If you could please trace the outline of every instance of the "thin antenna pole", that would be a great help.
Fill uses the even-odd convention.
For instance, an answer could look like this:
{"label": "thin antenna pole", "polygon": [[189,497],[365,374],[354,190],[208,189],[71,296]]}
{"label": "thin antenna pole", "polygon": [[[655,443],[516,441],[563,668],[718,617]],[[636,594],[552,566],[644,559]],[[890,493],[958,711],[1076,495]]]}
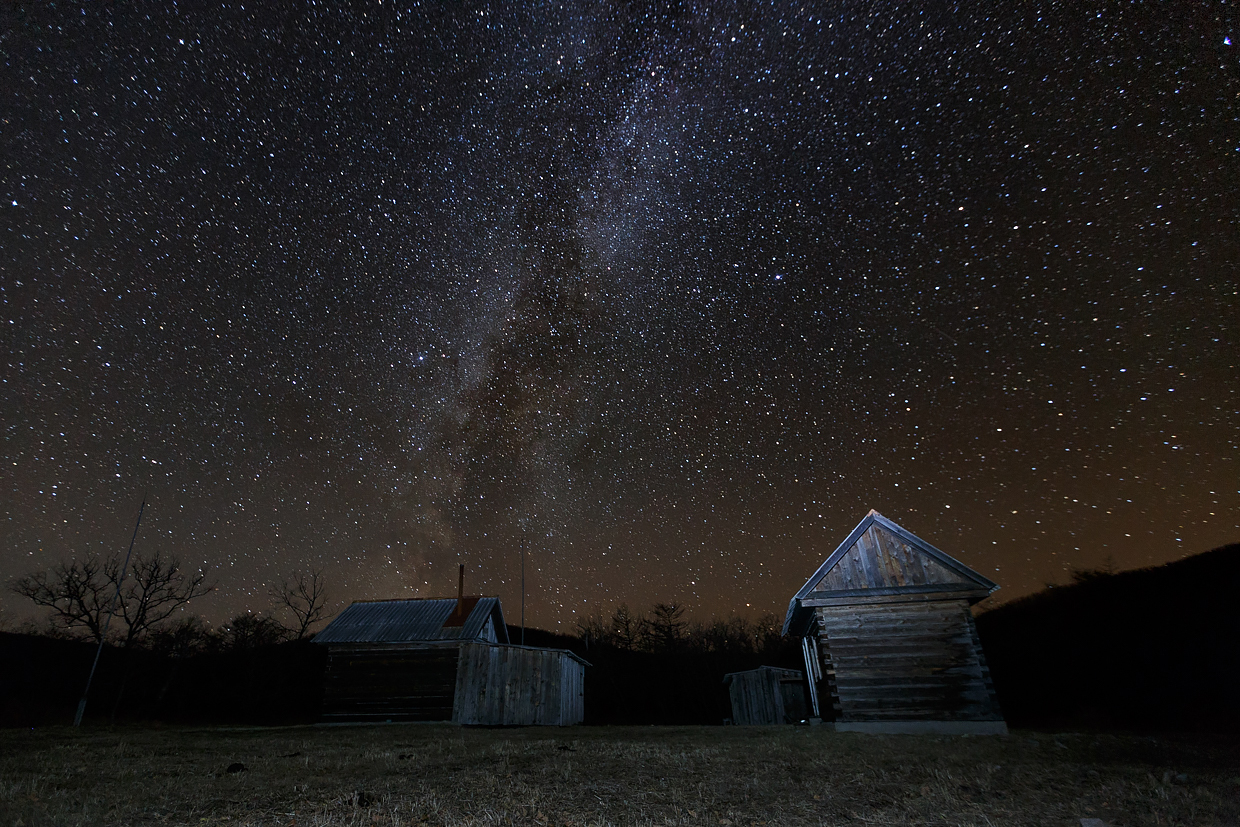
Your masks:
{"label": "thin antenna pole", "polygon": [[525,644],[525,597],[526,593],[525,584],[525,537],[523,532],[520,543],[521,557],[521,633],[520,642],[522,646]]}
{"label": "thin antenna pole", "polygon": [[121,588],[126,575],[145,506],[145,494],[140,508],[132,538],[117,584],[117,588],[110,608],[101,630],[99,643],[86,684],[75,715],[74,726],[80,727],[86,706],[91,685],[95,674],[109,626],[121,594]]}

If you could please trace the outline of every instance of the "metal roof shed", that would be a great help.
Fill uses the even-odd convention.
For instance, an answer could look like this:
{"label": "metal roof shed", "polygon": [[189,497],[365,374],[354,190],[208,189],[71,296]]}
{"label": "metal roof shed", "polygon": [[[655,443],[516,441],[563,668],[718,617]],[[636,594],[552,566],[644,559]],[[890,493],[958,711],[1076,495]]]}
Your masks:
{"label": "metal roof shed", "polygon": [[452,721],[465,724],[502,725],[566,725],[582,722],[585,661],[568,651],[511,646],[498,597],[465,597],[453,599],[415,599],[357,602],[346,608],[313,640],[329,650],[321,717],[325,721]]}
{"label": "metal roof shed", "polygon": [[441,599],[409,599],[355,602],[345,609],[314,639],[316,643],[333,645],[394,644],[430,644],[442,643],[457,645],[464,640],[484,640],[508,643],[507,632],[498,597],[464,597]]}
{"label": "metal roof shed", "polygon": [[325,721],[446,721],[452,718],[460,646],[466,642],[507,643],[508,637],[498,597],[461,597],[454,599],[415,599],[357,602],[348,607],[313,639],[328,650],[321,718]]}

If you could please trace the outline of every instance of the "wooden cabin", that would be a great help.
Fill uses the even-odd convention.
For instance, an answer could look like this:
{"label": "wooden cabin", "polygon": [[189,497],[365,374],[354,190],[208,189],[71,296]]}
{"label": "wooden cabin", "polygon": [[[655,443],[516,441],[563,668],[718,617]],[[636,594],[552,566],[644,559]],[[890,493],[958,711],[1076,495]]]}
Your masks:
{"label": "wooden cabin", "polygon": [[808,719],[810,714],[806,701],[806,684],[802,671],[769,666],[763,666],[753,670],[729,673],[724,678],[724,683],[728,688],[732,712],[732,723],[738,725],[770,725],[799,723]]}
{"label": "wooden cabin", "polygon": [[502,725],[514,724],[567,725],[583,720],[584,668],[587,663],[572,652],[510,645],[498,597],[459,597],[455,599],[414,599],[354,602],[313,639],[328,650],[321,720],[331,722],[451,721],[463,724]]}
{"label": "wooden cabin", "polygon": [[970,607],[999,588],[995,583],[872,510],[791,599],[783,633],[801,638],[813,714],[834,723],[836,730],[871,732],[1006,733]]}

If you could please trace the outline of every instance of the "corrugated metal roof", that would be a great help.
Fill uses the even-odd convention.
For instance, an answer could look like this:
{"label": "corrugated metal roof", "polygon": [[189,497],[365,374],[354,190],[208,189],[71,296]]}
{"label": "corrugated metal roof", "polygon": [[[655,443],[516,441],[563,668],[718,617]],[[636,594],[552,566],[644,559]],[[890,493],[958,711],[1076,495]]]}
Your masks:
{"label": "corrugated metal roof", "polygon": [[457,604],[456,598],[438,599],[415,599],[357,602],[352,604],[342,612],[321,632],[314,637],[315,643],[394,643],[480,639],[487,619],[494,616],[496,634],[501,642],[507,643],[507,634],[498,597],[484,597],[479,599],[463,626],[444,626]]}

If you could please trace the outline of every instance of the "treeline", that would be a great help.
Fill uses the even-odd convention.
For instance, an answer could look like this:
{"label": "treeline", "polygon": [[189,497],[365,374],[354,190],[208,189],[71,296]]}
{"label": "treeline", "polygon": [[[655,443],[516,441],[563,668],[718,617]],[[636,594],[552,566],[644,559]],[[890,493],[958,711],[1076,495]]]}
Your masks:
{"label": "treeline", "polygon": [[755,620],[735,616],[707,621],[687,621],[682,606],[674,603],[657,603],[647,613],[636,613],[622,603],[609,618],[598,614],[579,622],[576,637],[527,634],[527,644],[571,649],[592,664],[586,671],[586,724],[719,724],[731,717],[730,702],[723,681],[724,674],[769,665],[801,668],[799,643],[781,637],[782,619],[768,613]]}
{"label": "treeline", "polygon": [[[46,620],[0,636],[0,724],[23,724],[71,719],[99,642],[105,644],[87,709],[87,719],[204,722],[287,723],[317,719],[326,654],[309,639],[327,615],[328,599],[323,576],[317,572],[296,575],[270,589],[268,612],[243,614],[215,627],[181,610],[216,588],[204,570],[186,568],[177,559],[154,553],[125,566],[120,559],[72,561],[18,579],[9,588],[47,610]],[[573,636],[526,629],[526,644],[571,649],[592,664],[586,672],[586,720],[590,723],[719,723],[731,715],[723,675],[765,664],[798,666],[800,650],[780,636],[781,619],[769,614],[756,620],[734,617],[704,622],[689,621],[678,603],[659,603],[642,613],[622,604],[610,616],[596,615],[582,620]],[[510,626],[512,642],[519,641],[521,630]]]}
{"label": "treeline", "polygon": [[609,619],[598,613],[577,622],[577,636],[583,646],[607,647],[630,651],[652,653],[668,652],[681,653],[688,650],[746,657],[779,651],[783,645],[781,632],[782,620],[771,613],[765,614],[755,621],[737,616],[707,621],[690,621],[685,618],[683,606],[675,603],[656,603],[648,613],[635,613],[623,602]]}
{"label": "treeline", "polygon": [[[1063,728],[1182,729],[1240,730],[1240,618],[1235,597],[1240,580],[1240,544],[1151,569],[1125,572],[1078,572],[1072,582],[980,614],[977,624],[1003,711],[1013,726]],[[96,613],[105,592],[117,584],[106,570],[67,566],[17,584],[17,588],[48,589],[56,581],[74,588],[68,597],[58,597],[52,626],[41,634],[0,633],[0,726],[71,721],[99,639],[107,641],[87,713],[88,719],[275,724],[317,720],[326,654],[309,640],[324,601],[321,578],[310,575],[276,587],[269,615],[244,615],[216,628],[169,613],[159,622],[143,623],[164,610],[140,612],[144,593],[149,605],[160,606],[158,582],[186,594],[197,573],[168,578],[146,576],[135,584],[121,583],[123,600],[133,601],[115,629],[106,629]],[[571,636],[526,628],[526,645],[570,649],[592,664],[586,671],[586,722],[593,724],[718,724],[731,715],[723,675],[766,665],[802,668],[799,642],[780,637],[781,619],[773,615],[694,622],[673,602],[639,613],[622,604],[609,616],[585,617]],[[286,589],[302,614],[282,604],[281,592]],[[521,629],[509,626],[510,641],[520,643]],[[168,562],[145,571],[180,571]]]}
{"label": "treeline", "polygon": [[320,571],[299,572],[269,589],[270,614],[243,613],[215,628],[195,616],[179,614],[187,604],[217,589],[204,569],[187,570],[178,559],[157,552],[139,556],[128,566],[119,559],[71,561],[18,579],[9,588],[49,612],[43,624],[31,620],[16,631],[68,640],[111,644],[125,650],[138,649],[174,656],[222,652],[260,647],[308,637],[315,625],[327,618],[328,603],[325,579]]}
{"label": "treeline", "polygon": [[[147,720],[164,722],[281,724],[317,721],[326,655],[309,637],[289,640],[293,633],[262,621],[257,634],[236,621],[214,629],[201,624],[180,622],[149,631],[135,646],[107,643],[93,687],[86,719],[94,722]],[[736,617],[705,622],[687,621],[682,606],[660,603],[647,612],[634,612],[622,605],[609,618],[594,617],[580,623],[577,635],[561,635],[537,629],[524,630],[526,645],[570,649],[592,664],[586,671],[586,724],[718,724],[731,715],[723,675],[765,664],[798,666],[800,650],[780,636],[780,619],[770,615],[754,620]],[[0,726],[64,723],[71,720],[96,648],[90,640],[69,640],[62,627],[55,636],[0,632]],[[520,642],[521,629],[509,626],[510,641]]]}
{"label": "treeline", "polygon": [[[150,721],[177,723],[293,724],[317,720],[326,654],[308,639],[252,648],[219,649],[181,656],[139,647],[127,649],[105,644],[92,685],[84,721],[91,723]],[[29,726],[71,723],[97,650],[95,644],[28,634],[0,632],[0,726]]]}
{"label": "treeline", "polygon": [[322,650],[308,641],[317,625],[327,618],[329,603],[323,575],[319,572],[298,573],[270,588],[268,613],[243,613],[216,627],[182,611],[189,604],[216,589],[205,570],[185,568],[178,559],[158,553],[137,556],[128,567],[120,559],[71,561],[19,578],[9,588],[48,612],[43,622],[30,621],[11,633],[0,633],[0,725],[26,725],[71,719],[98,651],[101,657],[89,691],[88,720],[150,720],[199,722],[289,723],[316,719],[325,659]]}

